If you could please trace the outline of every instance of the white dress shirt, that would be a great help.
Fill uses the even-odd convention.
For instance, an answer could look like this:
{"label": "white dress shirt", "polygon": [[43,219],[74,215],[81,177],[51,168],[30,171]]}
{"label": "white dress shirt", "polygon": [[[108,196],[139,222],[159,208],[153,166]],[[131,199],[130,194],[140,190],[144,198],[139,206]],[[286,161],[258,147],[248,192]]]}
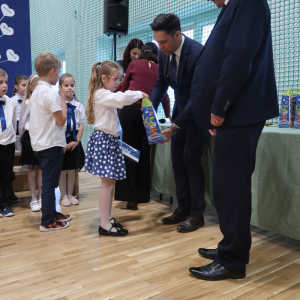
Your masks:
{"label": "white dress shirt", "polygon": [[19,103],[18,100],[23,100],[24,98],[24,96],[20,96],[17,94],[14,95],[14,96],[10,98],[12,101],[16,102],[16,120],[19,121],[20,116],[20,112],[22,103]]}
{"label": "white dress shirt", "polygon": [[5,101],[5,105],[1,106],[3,107],[6,123],[6,128],[3,133],[2,129],[2,125],[0,121],[0,145],[8,145],[16,142],[16,135],[15,131],[16,127],[16,103],[15,101],[11,101],[10,98],[4,95],[5,96],[0,97],[0,101]]}
{"label": "white dress shirt", "polygon": [[94,99],[94,104],[95,122],[93,128],[95,130],[100,130],[107,133],[117,137],[121,134],[118,130],[118,117],[116,108],[120,109],[124,106],[130,105],[139,100],[143,98],[143,93],[140,91],[133,91],[129,90],[124,92],[125,93],[119,92],[114,93],[108,90],[104,89],[100,89],[95,92]]}
{"label": "white dress shirt", "polygon": [[229,2],[229,0],[225,0],[225,4],[226,6]]}
{"label": "white dress shirt", "polygon": [[[176,56],[175,56],[177,68],[176,69],[176,79],[177,77],[178,71],[180,60],[180,58],[183,46],[185,39],[185,37],[182,33],[182,40],[181,44],[178,49],[174,52]],[[170,63],[172,59],[172,55],[170,55]]]}
{"label": "white dress shirt", "polygon": [[[85,119],[85,110],[83,106],[80,102],[76,101],[73,97],[73,99],[70,103],[74,106],[76,106],[76,109],[74,110],[76,122],[76,130],[79,130],[79,124],[80,124],[84,123]],[[73,122],[71,117],[71,130],[73,130]],[[66,119],[65,128],[65,132],[67,129],[67,121]],[[68,101],[65,102],[68,103]]]}
{"label": "white dress shirt", "polygon": [[56,120],[53,113],[62,110],[61,99],[57,91],[53,90],[50,84],[44,81],[39,80],[37,87],[34,90],[30,99],[30,117],[29,132],[31,140],[31,144],[34,151],[40,151],[48,149],[54,147],[66,147],[65,130],[64,126],[59,126],[56,122]]}

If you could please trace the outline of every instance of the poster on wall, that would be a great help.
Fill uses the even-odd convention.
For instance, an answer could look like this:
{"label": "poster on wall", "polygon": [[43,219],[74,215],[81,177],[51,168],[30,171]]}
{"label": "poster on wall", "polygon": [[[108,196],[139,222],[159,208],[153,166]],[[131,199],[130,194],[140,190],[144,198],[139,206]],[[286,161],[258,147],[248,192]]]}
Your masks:
{"label": "poster on wall", "polygon": [[14,80],[16,76],[21,75],[30,76],[31,72],[31,56],[30,33],[29,0],[0,0],[0,68],[6,71],[8,75],[8,89],[7,96],[11,97],[14,86]]}

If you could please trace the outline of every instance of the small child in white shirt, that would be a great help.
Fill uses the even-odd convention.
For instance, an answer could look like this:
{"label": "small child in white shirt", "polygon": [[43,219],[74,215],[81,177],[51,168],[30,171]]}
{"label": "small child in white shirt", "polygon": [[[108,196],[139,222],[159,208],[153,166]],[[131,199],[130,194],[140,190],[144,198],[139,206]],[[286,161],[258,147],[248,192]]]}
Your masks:
{"label": "small child in white shirt", "polygon": [[42,170],[42,216],[40,230],[41,232],[63,229],[69,227],[69,223],[67,221],[71,220],[71,216],[62,214],[56,211],[56,207],[55,188],[58,187],[62,164],[63,149],[66,148],[65,133],[64,127],[67,115],[66,106],[66,101],[62,92],[58,93],[50,86],[56,84],[58,80],[61,67],[60,61],[52,54],[47,52],[43,52],[38,55],[35,60],[35,68],[39,78],[38,84],[32,94],[30,101],[30,117],[29,132],[31,140],[31,144]]}
{"label": "small child in white shirt", "polygon": [[14,193],[13,192],[12,182],[15,178],[13,170],[15,151],[15,147],[16,135],[15,131],[16,123],[16,102],[12,101],[5,95],[7,91],[7,87],[8,77],[7,73],[2,69],[0,69],[0,184],[1,188],[0,207],[0,218],[4,216],[7,217],[14,216],[14,212],[10,207],[12,203]]}
{"label": "small child in white shirt", "polygon": [[[21,150],[20,165],[28,165],[28,181],[31,194],[31,201],[29,206],[33,212],[40,212],[42,204],[41,201],[42,172],[37,159],[32,148],[31,142],[29,134],[30,114],[30,99],[32,94],[34,90],[37,86],[39,79],[38,75],[33,75],[29,76],[29,81],[26,89],[23,102],[21,106],[19,124],[19,130],[21,138],[20,140],[21,144]],[[36,187],[38,188],[38,199],[36,196]],[[38,185],[36,186],[36,180]],[[36,179],[37,174],[37,181]]]}
{"label": "small child in white shirt", "polygon": [[140,91],[115,92],[119,85],[121,74],[121,67],[115,62],[109,61],[105,61],[101,63],[94,63],[91,73],[91,78],[89,84],[89,95],[86,109],[87,121],[88,124],[94,124],[93,128],[94,130],[89,139],[87,146],[85,164],[85,171],[101,177],[102,186],[99,199],[99,205],[101,224],[99,228],[99,235],[112,236],[126,236],[129,232],[111,216],[111,211],[113,198],[114,188],[116,180],[121,180],[126,178],[126,172],[124,159],[118,138],[121,134],[122,130],[117,113],[117,108],[121,109],[123,106],[130,105],[143,98],[149,98],[148,95]]}
{"label": "small child in white shirt", "polygon": [[67,105],[67,120],[65,124],[65,129],[67,146],[64,152],[63,157],[62,170],[59,185],[61,196],[60,204],[63,206],[78,205],[79,203],[78,199],[73,194],[75,179],[75,169],[80,170],[84,167],[85,154],[82,145],[80,141],[84,130],[85,110],[83,106],[76,97],[75,90],[75,78],[70,74],[65,72],[59,79],[59,87],[65,97]]}

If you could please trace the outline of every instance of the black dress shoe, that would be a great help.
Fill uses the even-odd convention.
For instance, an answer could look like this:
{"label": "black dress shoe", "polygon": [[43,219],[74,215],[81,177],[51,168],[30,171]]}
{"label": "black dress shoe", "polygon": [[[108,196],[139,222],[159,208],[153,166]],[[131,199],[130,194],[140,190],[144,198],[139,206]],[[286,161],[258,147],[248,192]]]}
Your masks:
{"label": "black dress shoe", "polygon": [[118,222],[117,222],[115,218],[111,218],[110,221],[113,220],[114,223],[111,223],[116,227],[117,227],[121,229],[123,229],[123,225]]}
{"label": "black dress shoe", "polygon": [[163,224],[176,224],[182,222],[186,220],[188,216],[189,215],[180,209],[178,207],[173,213],[171,216],[164,218],[161,220]]}
{"label": "black dress shoe", "polygon": [[[99,235],[109,236],[113,236],[117,237],[122,236],[126,236],[128,233],[129,232],[125,229],[121,229],[112,225],[112,227],[108,230],[106,230],[100,226],[99,227]],[[116,232],[113,232],[112,229],[115,228],[116,230]]]}
{"label": "black dress shoe", "polygon": [[199,228],[204,226],[204,221],[203,217],[201,218],[192,217],[188,217],[186,221],[179,226],[177,227],[177,231],[180,232],[184,233],[196,231]]}
{"label": "black dress shoe", "polygon": [[213,260],[216,258],[218,251],[218,249],[210,249],[200,248],[199,247],[198,252],[202,257]]}
{"label": "black dress shoe", "polygon": [[20,199],[13,193],[12,199],[12,203],[16,203],[20,202]]}
{"label": "black dress shoe", "polygon": [[211,281],[216,281],[230,279],[242,279],[246,277],[246,273],[245,271],[241,272],[233,272],[228,270],[219,264],[215,262],[212,263],[198,268],[190,268],[189,270],[191,274],[200,279]]}

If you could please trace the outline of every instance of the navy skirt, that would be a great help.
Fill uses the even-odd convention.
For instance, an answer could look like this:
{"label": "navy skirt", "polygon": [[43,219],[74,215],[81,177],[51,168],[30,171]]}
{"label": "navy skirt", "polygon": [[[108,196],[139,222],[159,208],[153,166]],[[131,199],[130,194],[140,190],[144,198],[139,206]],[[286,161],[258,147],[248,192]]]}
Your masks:
{"label": "navy skirt", "polygon": [[97,176],[119,180],[123,180],[126,179],[126,170],[124,158],[121,148],[119,144],[119,139],[112,135],[98,130],[94,130],[89,139],[87,146],[85,161],[85,171]]}

